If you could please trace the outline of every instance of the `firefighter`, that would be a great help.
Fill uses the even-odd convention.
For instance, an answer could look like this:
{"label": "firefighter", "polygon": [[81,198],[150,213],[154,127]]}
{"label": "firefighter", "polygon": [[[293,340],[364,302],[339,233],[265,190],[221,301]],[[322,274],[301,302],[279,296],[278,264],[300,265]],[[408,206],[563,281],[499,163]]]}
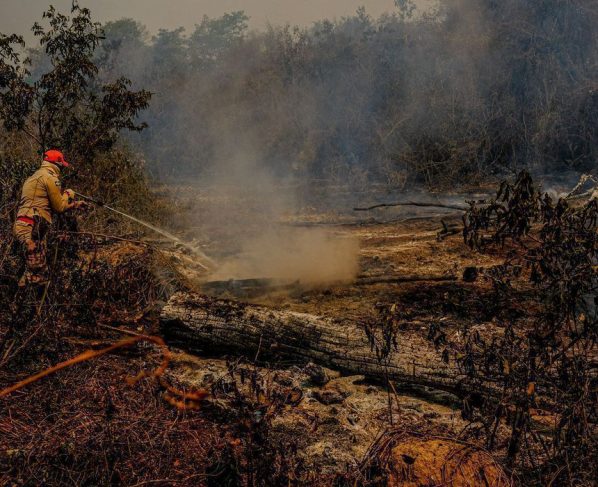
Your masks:
{"label": "firefighter", "polygon": [[86,206],[84,202],[75,201],[75,193],[71,189],[62,190],[60,179],[61,169],[70,165],[59,150],[48,150],[45,154],[40,168],[24,182],[16,221],[14,225],[14,234],[25,255],[25,271],[19,282],[19,287],[23,287],[29,284],[45,284],[47,280],[47,266],[46,257],[47,235],[53,220],[53,215]]}

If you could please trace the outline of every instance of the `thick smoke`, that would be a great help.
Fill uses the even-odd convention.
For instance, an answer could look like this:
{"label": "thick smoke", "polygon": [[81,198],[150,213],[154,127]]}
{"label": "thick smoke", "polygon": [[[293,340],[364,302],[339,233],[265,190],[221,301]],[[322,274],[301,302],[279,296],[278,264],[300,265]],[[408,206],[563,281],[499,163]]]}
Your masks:
{"label": "thick smoke", "polygon": [[[214,19],[204,18],[193,32],[161,30],[153,39],[136,22],[124,20],[106,25],[107,39],[101,56],[104,71],[129,77],[138,86],[148,87],[156,93],[146,118],[151,128],[130,142],[142,150],[155,177],[177,181],[193,179],[199,191],[244,202],[255,211],[238,219],[219,203],[200,213],[202,221],[236,222],[235,231],[244,238],[235,242],[238,250],[260,264],[256,270],[236,268],[241,275],[263,272],[275,273],[254,250],[261,247],[265,258],[278,248],[283,256],[292,255],[287,244],[304,240],[271,225],[306,205],[334,202],[332,187],[354,191],[370,189],[375,183],[399,190],[416,183],[448,187],[527,167],[540,172],[594,169],[598,144],[598,15],[593,0],[526,2],[522,0],[459,0],[439,3],[434,10],[410,16],[408,8],[374,20],[363,10],[338,22],[322,21],[309,28],[274,26],[259,32],[249,32],[245,15],[239,11]],[[273,248],[264,241],[277,241]],[[317,244],[323,248],[326,237]]]}
{"label": "thick smoke", "polygon": [[[350,281],[357,273],[358,246],[356,240],[347,236],[341,236],[324,229],[293,227],[293,217],[300,208],[296,187],[277,178],[263,165],[261,151],[246,137],[238,136],[236,144],[222,147],[221,151],[214,154],[217,166],[212,172],[193,182],[190,193],[183,195],[190,201],[191,215],[187,217],[192,226],[191,237],[207,238],[212,255],[216,257],[220,265],[209,278],[215,280],[262,278],[271,278],[287,280],[298,280],[304,285],[316,285]],[[220,128],[222,136],[230,140],[224,124]]]}
{"label": "thick smoke", "polygon": [[598,58],[598,14],[593,0],[525,2],[521,0],[459,0],[439,3],[436,9],[410,18],[397,13],[372,20],[364,10],[337,22],[322,21],[309,28],[273,26],[262,32],[249,32],[245,15],[236,12],[217,19],[204,19],[193,32],[163,31],[151,39],[132,20],[108,24],[105,58],[107,69],[121,73],[156,93],[147,118],[151,128],[138,141],[155,176],[176,177],[218,172],[221,154],[242,139],[250,139],[259,150],[262,165],[274,176],[299,181],[322,180],[362,187],[374,181],[398,185],[410,180],[444,185],[529,165],[541,171],[564,169],[586,170],[596,163],[598,96],[596,91]]}

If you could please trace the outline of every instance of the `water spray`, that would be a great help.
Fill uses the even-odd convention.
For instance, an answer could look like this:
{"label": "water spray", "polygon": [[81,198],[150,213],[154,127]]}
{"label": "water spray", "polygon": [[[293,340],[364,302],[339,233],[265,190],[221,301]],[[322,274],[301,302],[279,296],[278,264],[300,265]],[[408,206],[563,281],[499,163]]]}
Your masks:
{"label": "water spray", "polygon": [[198,265],[208,271],[212,270],[218,266],[215,262],[199,249],[181,240],[172,234],[164,230],[133,216],[112,207],[101,201],[86,195],[74,191],[75,195],[84,200],[106,209],[125,218],[137,223],[147,228],[180,245],[187,249],[209,265],[211,268],[198,261]]}

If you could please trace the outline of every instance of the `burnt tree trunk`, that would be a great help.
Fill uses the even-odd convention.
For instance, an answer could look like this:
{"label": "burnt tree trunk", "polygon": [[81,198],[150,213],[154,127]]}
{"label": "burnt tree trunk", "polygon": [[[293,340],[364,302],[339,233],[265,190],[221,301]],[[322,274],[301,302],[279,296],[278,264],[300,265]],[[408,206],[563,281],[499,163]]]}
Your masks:
{"label": "burnt tree trunk", "polygon": [[[202,295],[187,293],[178,293],[172,297],[162,311],[161,318],[162,331],[170,343],[192,352],[212,355],[220,353],[242,355],[252,359],[256,358],[302,362],[311,361],[327,367],[351,374],[363,375],[383,381],[387,378],[405,385],[424,386],[453,393],[461,397],[469,393],[471,386],[464,373],[459,370],[452,358],[445,364],[440,354],[426,338],[426,331],[421,329],[400,331],[398,337],[398,350],[382,363],[378,360],[362,327],[304,313],[277,310],[226,300],[218,300]],[[486,392],[493,388],[490,383],[484,384],[482,380],[479,386]]]}

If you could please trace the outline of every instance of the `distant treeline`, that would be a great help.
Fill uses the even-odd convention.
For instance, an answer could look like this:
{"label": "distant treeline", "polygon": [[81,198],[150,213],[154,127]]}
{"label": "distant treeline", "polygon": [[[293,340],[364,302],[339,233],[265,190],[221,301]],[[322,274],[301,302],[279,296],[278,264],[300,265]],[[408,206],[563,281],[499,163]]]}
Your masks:
{"label": "distant treeline", "polygon": [[385,181],[396,186],[415,178],[433,184],[450,184],[524,166],[543,171],[593,169],[598,151],[598,12],[595,0],[446,0],[425,15],[414,13],[404,1],[398,2],[396,13],[373,19],[363,10],[337,21],[321,21],[308,28],[273,25],[261,32],[250,31],[243,11],[200,20],[193,32],[161,30],[152,38],[143,26],[129,18],[105,25],[106,39],[97,54],[102,71],[108,77],[122,74],[154,93],[150,109],[141,116],[150,126],[130,142],[144,152],[150,171],[163,177],[213,173],[247,157],[258,161],[278,176],[353,182]]}

